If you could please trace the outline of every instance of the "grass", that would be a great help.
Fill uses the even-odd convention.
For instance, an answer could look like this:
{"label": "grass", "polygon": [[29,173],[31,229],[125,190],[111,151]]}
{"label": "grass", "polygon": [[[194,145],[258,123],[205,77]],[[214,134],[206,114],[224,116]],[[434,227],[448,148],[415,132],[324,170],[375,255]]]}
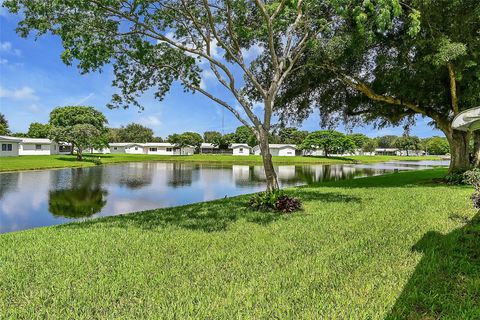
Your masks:
{"label": "grass", "polygon": [[247,210],[248,195],[210,202],[12,233],[0,235],[0,318],[104,319],[108,318],[223,319],[263,318],[344,319],[480,319],[480,215],[471,208],[469,197],[472,189],[431,183],[432,179],[446,174],[444,168],[328,183],[291,189],[291,193],[303,200],[305,210],[291,215],[278,215]]}
{"label": "grass", "polygon": [[[168,161],[222,163],[257,164],[261,164],[262,160],[260,156],[206,155],[198,154],[190,156],[173,156],[151,155],[123,154],[97,154],[86,156],[84,161],[78,161],[75,156],[69,155],[35,156],[5,157],[0,160],[0,172],[11,171],[45,169],[75,167],[87,167],[96,165],[93,161],[94,158],[100,158],[103,164],[145,161]],[[363,156],[341,157],[293,157],[279,156],[273,158],[275,163],[282,164],[336,164],[360,162],[365,163],[381,162],[395,160],[438,160],[439,158],[435,156],[410,157],[390,156]]]}

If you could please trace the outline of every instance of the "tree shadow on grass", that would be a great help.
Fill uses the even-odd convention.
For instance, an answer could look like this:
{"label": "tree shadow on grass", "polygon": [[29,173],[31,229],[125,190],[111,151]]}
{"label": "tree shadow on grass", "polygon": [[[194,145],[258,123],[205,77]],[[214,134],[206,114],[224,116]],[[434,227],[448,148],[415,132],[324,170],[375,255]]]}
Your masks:
{"label": "tree shadow on grass", "polygon": [[469,189],[471,186],[448,185],[438,181],[446,175],[447,171],[445,168],[437,169],[418,170],[393,173],[386,173],[376,176],[362,178],[322,182],[309,185],[308,187],[330,187],[335,188],[339,187],[348,189],[357,188],[382,188],[409,187],[416,186],[434,188],[442,187],[463,188]]}
{"label": "tree shadow on grass", "polygon": [[[240,219],[244,219],[249,222],[264,225],[283,219],[289,219],[293,217],[302,217],[302,211],[286,214],[275,212],[270,212],[254,211],[248,207],[250,196],[246,195],[231,198],[176,207],[153,210],[116,216],[107,217],[83,221],[79,223],[72,223],[58,226],[55,228],[69,228],[112,227],[129,228],[133,227],[140,228],[147,230],[153,230],[170,226],[174,226],[191,230],[198,230],[206,232],[212,232],[223,231],[227,229],[229,225]],[[341,202],[360,201],[359,198],[349,196],[339,193],[324,193],[314,194],[308,190],[299,190],[294,193],[294,196],[300,198],[304,203],[313,200],[323,202]]]}
{"label": "tree shadow on grass", "polygon": [[480,212],[464,226],[445,235],[435,232],[429,232],[411,249],[423,253],[421,260],[386,319],[480,319]]}

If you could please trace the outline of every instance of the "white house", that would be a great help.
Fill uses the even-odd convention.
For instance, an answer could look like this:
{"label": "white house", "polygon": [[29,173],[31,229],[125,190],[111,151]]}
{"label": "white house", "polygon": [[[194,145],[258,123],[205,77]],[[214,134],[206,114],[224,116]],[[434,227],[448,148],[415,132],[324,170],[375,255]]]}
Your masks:
{"label": "white house", "polygon": [[219,149],[219,147],[218,146],[213,144],[214,143],[201,143],[199,153],[202,154],[210,154],[217,153]]}
{"label": "white house", "polygon": [[19,155],[51,155],[59,153],[59,147],[57,143],[49,139],[41,138],[21,138],[21,142],[19,148]]}
{"label": "white house", "polygon": [[[269,146],[270,152],[272,156],[295,156],[297,148],[296,145],[292,144],[269,144]],[[260,155],[261,153],[260,148],[259,146],[255,146],[253,150],[255,155]]]}
{"label": "white house", "polygon": [[7,136],[0,136],[0,157],[13,156],[18,156],[19,154],[19,146],[21,142],[20,138],[11,137]]}
{"label": "white house", "polygon": [[231,144],[232,154],[236,156],[246,156],[250,155],[251,148],[248,144],[234,143],[236,144]]}

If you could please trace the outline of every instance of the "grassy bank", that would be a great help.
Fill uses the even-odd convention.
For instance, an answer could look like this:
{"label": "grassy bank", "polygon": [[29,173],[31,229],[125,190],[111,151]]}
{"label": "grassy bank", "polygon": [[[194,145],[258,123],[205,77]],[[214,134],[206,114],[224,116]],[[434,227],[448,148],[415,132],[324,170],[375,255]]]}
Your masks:
{"label": "grassy bank", "polygon": [[[78,161],[75,156],[67,155],[37,156],[4,157],[0,159],[0,172],[5,171],[31,170],[42,169],[94,166],[93,158],[100,158],[103,164],[143,161],[169,161],[219,163],[262,164],[261,156],[206,155],[179,156],[144,155],[126,154],[107,154],[105,155],[87,155],[84,161]],[[336,164],[360,162],[364,163],[381,162],[393,160],[436,160],[440,158],[434,156],[420,157],[377,156],[328,157],[283,157],[273,157],[274,162],[280,164],[309,164],[313,163],[324,164]]]}
{"label": "grassy bank", "polygon": [[445,175],[443,168],[329,183],[292,189],[292,193],[304,201],[304,211],[291,215],[280,215],[254,212],[245,209],[247,196],[78,223],[0,235],[0,319],[40,318],[65,319],[120,318],[213,319],[262,318],[413,319],[480,319],[480,216],[470,208],[469,195],[472,189],[430,183],[431,179]]}

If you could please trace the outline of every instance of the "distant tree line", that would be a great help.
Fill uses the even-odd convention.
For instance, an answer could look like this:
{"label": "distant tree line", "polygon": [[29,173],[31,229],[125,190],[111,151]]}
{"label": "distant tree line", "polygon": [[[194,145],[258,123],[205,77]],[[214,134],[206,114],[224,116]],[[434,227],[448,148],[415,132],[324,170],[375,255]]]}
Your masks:
{"label": "distant tree line", "polygon": [[[137,143],[156,142],[169,142],[179,147],[192,146],[199,148],[202,143],[210,143],[222,149],[227,149],[231,143],[246,143],[252,147],[259,143],[252,131],[245,126],[238,127],[234,132],[223,134],[217,131],[207,131],[201,134],[194,132],[173,133],[165,139],[155,136],[152,129],[137,123],[133,123],[117,128],[106,128],[107,121],[104,115],[92,107],[72,106],[55,108],[51,113],[49,122],[45,124],[34,122],[30,124],[27,133],[11,133],[7,120],[4,115],[0,113],[0,134],[34,138],[49,138],[59,141],[70,142],[82,150],[94,147],[101,147],[114,142],[133,142]],[[416,136],[411,136],[407,131],[403,136],[388,135],[371,138],[361,133],[345,134],[336,131],[326,130],[310,132],[291,127],[284,127],[270,132],[269,141],[273,144],[294,144],[304,150],[323,150],[325,155],[351,152],[357,150],[363,153],[373,152],[378,148],[396,148],[406,152],[422,150],[429,154],[442,155],[449,153],[449,146],[446,138],[436,136],[422,139]]]}

